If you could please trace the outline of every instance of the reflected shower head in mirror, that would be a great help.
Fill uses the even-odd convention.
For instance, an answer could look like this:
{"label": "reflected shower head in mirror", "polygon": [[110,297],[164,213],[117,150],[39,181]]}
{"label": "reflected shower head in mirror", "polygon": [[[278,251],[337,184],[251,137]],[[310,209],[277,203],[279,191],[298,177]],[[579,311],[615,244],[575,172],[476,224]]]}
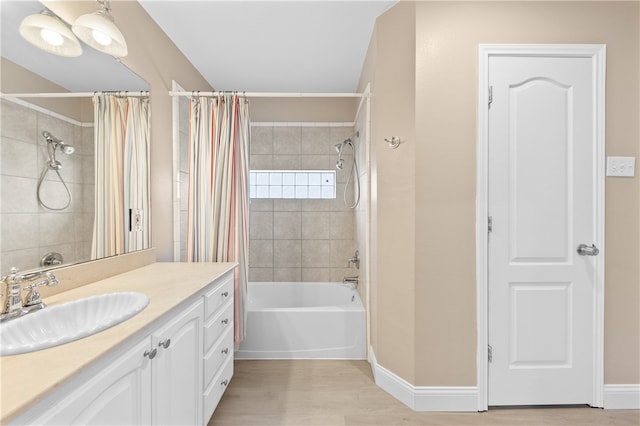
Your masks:
{"label": "reflected shower head in mirror", "polygon": [[59,147],[62,152],[68,155],[74,153],[75,149],[73,146],[66,144],[61,140],[57,138],[47,131],[44,131],[42,134],[45,139],[47,143],[53,145],[54,150]]}

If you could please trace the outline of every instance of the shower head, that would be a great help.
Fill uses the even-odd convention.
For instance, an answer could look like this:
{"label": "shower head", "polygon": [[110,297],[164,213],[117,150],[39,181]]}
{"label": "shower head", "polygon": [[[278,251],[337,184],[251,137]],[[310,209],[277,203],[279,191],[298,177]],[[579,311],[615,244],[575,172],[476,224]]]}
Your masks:
{"label": "shower head", "polygon": [[59,147],[62,152],[68,155],[73,153],[76,150],[73,146],[66,144],[61,140],[57,138],[47,131],[43,131],[42,136],[45,138],[46,142],[53,145],[53,150],[58,147]]}
{"label": "shower head", "polygon": [[53,136],[50,132],[46,131],[43,131],[42,135],[48,143],[60,143],[63,141]]}
{"label": "shower head", "polygon": [[339,143],[335,145],[335,149],[339,156],[341,155],[342,151],[344,148],[344,143]]}
{"label": "shower head", "polygon": [[59,145],[60,149],[66,154],[68,155],[73,153],[75,150],[75,148],[73,146],[65,144],[66,143],[60,142]]}

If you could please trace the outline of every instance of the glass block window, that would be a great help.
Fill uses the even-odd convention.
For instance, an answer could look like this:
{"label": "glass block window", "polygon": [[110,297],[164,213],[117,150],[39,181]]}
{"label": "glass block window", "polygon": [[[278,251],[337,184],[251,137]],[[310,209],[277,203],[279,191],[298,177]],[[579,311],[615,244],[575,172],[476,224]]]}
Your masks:
{"label": "glass block window", "polygon": [[250,170],[250,198],[306,199],[336,199],[336,170]]}

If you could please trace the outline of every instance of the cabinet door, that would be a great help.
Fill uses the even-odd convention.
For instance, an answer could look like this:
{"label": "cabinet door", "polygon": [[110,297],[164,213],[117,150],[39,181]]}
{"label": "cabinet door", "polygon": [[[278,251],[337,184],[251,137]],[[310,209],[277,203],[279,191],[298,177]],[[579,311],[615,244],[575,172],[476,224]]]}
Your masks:
{"label": "cabinet door", "polygon": [[121,356],[109,364],[97,374],[42,414],[36,416],[24,423],[43,425],[147,425],[151,423],[151,396],[149,392],[151,384],[151,367],[149,358],[143,355],[149,347],[149,338],[146,337]]}
{"label": "cabinet door", "polygon": [[203,303],[201,299],[182,312],[152,335],[152,346],[158,349],[157,357],[153,360],[152,415],[152,423],[167,425],[202,425],[202,388],[203,384],[202,371],[203,343]]}

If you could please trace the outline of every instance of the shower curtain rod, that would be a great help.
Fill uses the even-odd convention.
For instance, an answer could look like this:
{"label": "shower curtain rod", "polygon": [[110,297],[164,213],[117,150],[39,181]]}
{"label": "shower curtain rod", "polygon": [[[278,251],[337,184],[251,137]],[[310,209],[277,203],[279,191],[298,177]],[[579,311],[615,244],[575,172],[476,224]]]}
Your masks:
{"label": "shower curtain rod", "polygon": [[215,96],[229,94],[238,94],[246,97],[261,98],[361,98],[371,96],[367,93],[309,93],[287,92],[254,92],[232,91],[203,92],[199,91],[170,91],[169,96]]}
{"label": "shower curtain rod", "polygon": [[118,96],[145,97],[149,96],[149,91],[98,91],[94,92],[71,92],[49,93],[0,93],[0,97],[27,98],[73,98],[92,97],[97,94],[112,94]]}

